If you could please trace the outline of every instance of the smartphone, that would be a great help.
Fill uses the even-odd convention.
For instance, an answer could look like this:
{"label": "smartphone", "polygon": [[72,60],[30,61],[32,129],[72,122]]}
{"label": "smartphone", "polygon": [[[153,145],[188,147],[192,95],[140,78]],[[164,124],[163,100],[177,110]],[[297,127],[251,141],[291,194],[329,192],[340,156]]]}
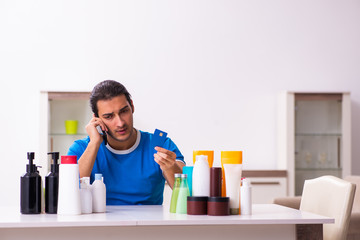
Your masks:
{"label": "smartphone", "polygon": [[96,126],[96,128],[100,135],[102,135],[105,146],[107,143],[107,136],[106,132],[101,129],[100,125]]}

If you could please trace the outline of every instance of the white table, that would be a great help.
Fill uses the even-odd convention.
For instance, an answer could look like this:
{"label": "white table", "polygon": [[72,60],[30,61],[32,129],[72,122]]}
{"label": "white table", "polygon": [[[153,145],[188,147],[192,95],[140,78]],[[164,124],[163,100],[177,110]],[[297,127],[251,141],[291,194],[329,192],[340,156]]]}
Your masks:
{"label": "white table", "polygon": [[18,208],[0,208],[0,239],[45,239],[49,240],[66,239],[147,239],[165,239],[169,240],[182,239],[222,239],[292,239],[296,239],[296,227],[299,223],[301,226],[314,225],[322,228],[322,224],[329,224],[334,223],[334,219],[313,214],[272,204],[254,204],[252,216],[197,216],[182,214],[172,214],[162,206],[107,206],[107,213],[72,216],[63,216],[52,214],[21,215]]}

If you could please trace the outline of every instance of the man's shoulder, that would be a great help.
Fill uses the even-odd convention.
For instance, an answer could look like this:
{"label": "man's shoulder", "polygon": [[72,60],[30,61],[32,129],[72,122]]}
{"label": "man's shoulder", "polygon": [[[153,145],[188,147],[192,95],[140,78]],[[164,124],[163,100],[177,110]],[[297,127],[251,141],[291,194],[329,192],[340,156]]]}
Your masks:
{"label": "man's shoulder", "polygon": [[74,141],[73,146],[74,147],[78,146],[85,147],[89,144],[90,140],[89,136],[86,137],[81,139],[79,139]]}
{"label": "man's shoulder", "polygon": [[147,132],[145,131],[139,130],[139,131],[141,135],[141,139],[145,139],[152,138],[150,137],[154,134],[152,133]]}

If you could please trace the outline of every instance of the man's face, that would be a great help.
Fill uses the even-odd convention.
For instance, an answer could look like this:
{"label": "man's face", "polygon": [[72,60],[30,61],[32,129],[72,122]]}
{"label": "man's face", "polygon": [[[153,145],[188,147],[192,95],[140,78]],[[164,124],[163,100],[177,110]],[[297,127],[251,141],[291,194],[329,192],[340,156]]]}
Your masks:
{"label": "man's face", "polygon": [[119,142],[123,142],[130,141],[133,134],[133,109],[131,103],[129,103],[124,95],[120,95],[113,98],[109,100],[100,100],[97,102],[98,112],[99,117],[104,123],[108,129],[108,134],[115,140]]}

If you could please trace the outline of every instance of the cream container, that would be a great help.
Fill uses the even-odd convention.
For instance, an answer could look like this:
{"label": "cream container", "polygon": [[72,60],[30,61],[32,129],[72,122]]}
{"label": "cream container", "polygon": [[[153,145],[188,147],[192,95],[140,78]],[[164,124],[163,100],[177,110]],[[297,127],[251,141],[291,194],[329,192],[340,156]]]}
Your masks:
{"label": "cream container", "polygon": [[230,214],[233,215],[240,214],[240,190],[241,182],[242,168],[242,164],[224,164],[226,187],[226,196],[230,198]]}
{"label": "cream container", "polygon": [[224,197],[227,196],[226,193],[226,181],[225,176],[223,164],[242,164],[242,151],[221,151],[221,158],[222,176],[222,195],[220,195]]}
{"label": "cream container", "polygon": [[208,200],[207,210],[207,214],[213,216],[222,216],[229,215],[229,198],[227,197],[209,197]]}
{"label": "cream container", "polygon": [[208,197],[206,196],[188,196],[187,199],[187,214],[190,215],[206,215],[207,213],[207,205]]}

